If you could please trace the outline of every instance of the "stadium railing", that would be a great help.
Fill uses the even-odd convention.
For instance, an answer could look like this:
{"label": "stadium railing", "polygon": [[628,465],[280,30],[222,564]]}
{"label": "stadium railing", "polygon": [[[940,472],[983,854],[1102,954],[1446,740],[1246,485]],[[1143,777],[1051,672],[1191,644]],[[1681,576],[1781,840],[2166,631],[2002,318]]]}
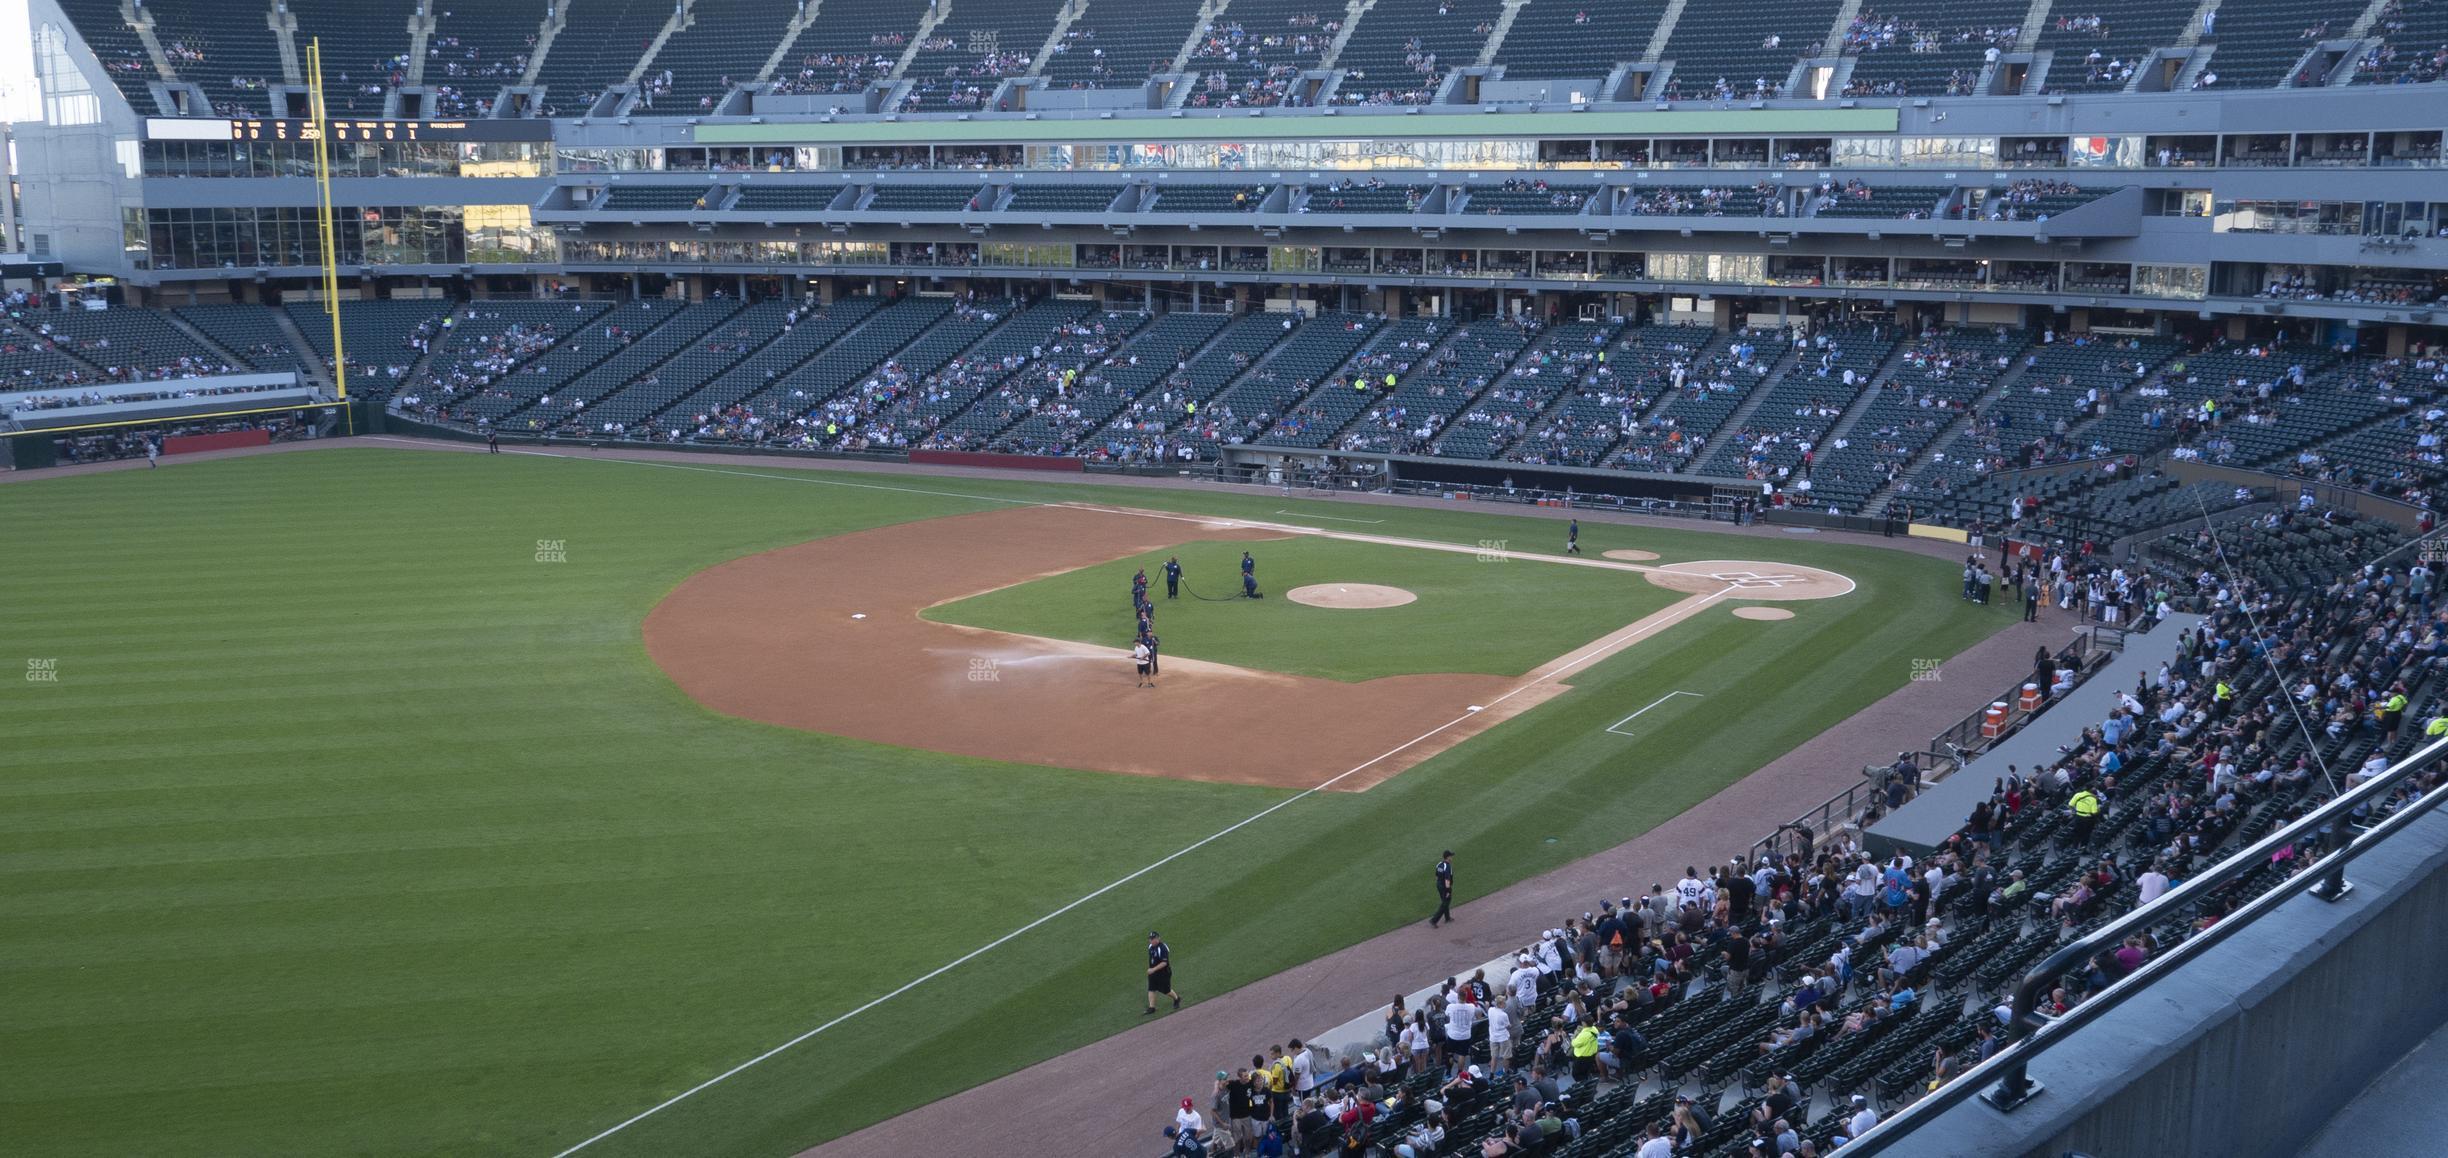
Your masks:
{"label": "stadium railing", "polygon": [[[2071,1039],[2076,1030],[2137,995],[2227,937],[2301,893],[2336,902],[2354,890],[2346,874],[2355,858],[2384,842],[2433,809],[2448,792],[2438,788],[2422,794],[2351,836],[2359,816],[2448,755],[2448,736],[2429,743],[2377,775],[2176,886],[2152,904],[2141,906],[2067,943],[2023,976],[2013,994],[2008,1043],[1990,1058],[1903,1109],[1844,1147],[1851,1158],[1877,1154],[1903,1141],[1917,1125],[1974,1096],[2008,1114],[2045,1092],[2028,1074],[2033,1060]],[[2178,912],[2211,900],[2219,890],[2264,868],[2281,848],[2304,844],[2309,837],[2324,851],[2299,871],[2053,1019],[2038,1012],[2039,1002],[2070,969]]]}

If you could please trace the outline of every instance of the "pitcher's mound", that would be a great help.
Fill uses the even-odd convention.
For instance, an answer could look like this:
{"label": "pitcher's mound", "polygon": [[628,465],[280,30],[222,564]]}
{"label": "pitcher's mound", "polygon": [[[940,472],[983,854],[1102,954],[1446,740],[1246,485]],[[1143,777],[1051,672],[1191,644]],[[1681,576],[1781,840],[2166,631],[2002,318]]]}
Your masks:
{"label": "pitcher's mound", "polygon": [[1603,552],[1603,557],[1621,561],[1644,562],[1657,560],[1660,556],[1656,552],[1634,549],[1617,549]]}
{"label": "pitcher's mound", "polygon": [[1769,607],[1744,606],[1735,608],[1732,614],[1738,618],[1767,621],[1794,619],[1794,613],[1788,609]]}
{"label": "pitcher's mound", "polygon": [[1316,584],[1295,588],[1286,593],[1286,598],[1294,602],[1320,607],[1342,609],[1366,609],[1398,606],[1414,602],[1417,597],[1413,592],[1396,587],[1368,584]]}

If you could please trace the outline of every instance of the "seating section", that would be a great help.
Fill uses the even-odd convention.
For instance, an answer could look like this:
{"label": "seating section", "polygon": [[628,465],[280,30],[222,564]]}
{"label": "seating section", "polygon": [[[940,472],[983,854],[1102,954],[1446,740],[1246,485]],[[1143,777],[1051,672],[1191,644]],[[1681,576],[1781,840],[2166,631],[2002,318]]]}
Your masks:
{"label": "seating section", "polygon": [[1307,190],[1304,211],[1315,213],[1416,213],[1434,187],[1425,185],[1389,184],[1374,180],[1347,179],[1340,183],[1314,187]]}
{"label": "seating section", "polygon": [[137,381],[240,372],[245,370],[178,329],[162,315],[147,309],[118,308],[96,311],[81,309],[27,313],[20,323],[37,337],[50,339],[56,349],[101,370],[105,381]]}
{"label": "seating section", "polygon": [[1675,26],[1663,55],[1675,64],[1669,83],[1676,97],[1696,100],[1719,88],[1747,96],[1763,86],[1769,95],[1782,95],[1794,65],[1801,58],[1818,55],[1841,7],[1839,0],[1802,0],[1765,6],[1746,0],[1690,0]]}
{"label": "seating section", "polygon": [[1647,353],[1648,363],[1667,392],[1637,428],[1627,427],[1623,441],[1609,456],[1604,465],[1647,471],[1681,470],[1709,448],[1752,390],[1771,373],[1784,342],[1781,332],[1744,330],[1720,336],[1700,347],[1678,342]]}
{"label": "seating section", "polygon": [[[91,386],[108,380],[99,368],[69,356],[50,340],[31,329],[24,329],[0,323],[0,393]],[[60,405],[74,404],[63,400]]]}
{"label": "seating section", "polygon": [[2036,48],[2053,53],[2044,86],[2048,93],[2117,92],[2130,85],[2154,46],[2173,45],[2191,20],[2191,10],[2179,3],[2135,9],[2089,10],[2052,13],[2038,40]]}
{"label": "seating section", "polygon": [[1898,479],[1911,461],[2016,366],[2032,337],[2022,330],[1967,328],[1928,334],[1911,344],[1890,374],[1878,382],[1868,403],[1849,428],[1817,454],[1808,475],[1811,482],[1809,500],[1814,509],[1830,504],[1849,513],[1860,511],[1873,494]]}
{"label": "seating section", "polygon": [[1323,53],[1336,35],[1344,8],[1333,0],[1237,0],[1199,34],[1188,68],[1201,74],[1187,102],[1194,107],[1266,107],[1294,103],[1294,83],[1300,70],[1320,68]]}
{"label": "seating section", "polygon": [[[1008,350],[1015,336],[1045,333],[1035,322],[1021,323],[1013,316],[1022,308],[1014,301],[996,299],[953,305],[947,316],[848,389],[838,391],[808,414],[810,444],[851,450],[910,446],[913,427],[922,435],[925,412],[945,389],[984,389],[977,376],[992,372],[985,361],[973,362],[961,356],[999,328],[1005,330],[997,350]],[[1054,323],[1060,314],[1040,318]]]}
{"label": "seating section", "polygon": [[[737,302],[717,301],[691,304],[659,303],[660,323],[626,338],[610,356],[584,369],[556,387],[549,397],[538,399],[526,412],[513,414],[509,420],[531,431],[593,434],[601,424],[593,409],[619,391],[635,388],[650,394],[663,393],[660,373],[674,357],[726,324],[740,309]],[[618,435],[620,429],[604,432]]]}
{"label": "seating section", "polygon": [[401,404],[436,420],[471,424],[505,411],[514,399],[511,377],[538,366],[538,359],[564,341],[579,339],[613,307],[602,301],[487,300],[460,304],[448,317],[421,372],[401,390]]}
{"label": "seating section", "polygon": [[[2266,88],[2290,84],[2297,61],[2324,40],[2343,38],[2367,5],[2357,0],[2221,0],[2217,12],[2213,35],[2202,38],[2205,45],[2215,46],[2204,75],[2215,75],[2215,82],[2200,86],[2217,90]],[[2326,77],[2311,77],[2308,83],[2323,83]]]}
{"label": "seating section", "polygon": [[[885,306],[884,299],[853,295],[823,306],[810,301],[784,303],[778,336],[689,393],[683,393],[660,411],[650,412],[632,425],[631,437],[739,441],[741,434],[770,432],[762,418],[782,408],[761,412],[745,403],[780,388],[784,382],[806,381],[794,375],[817,359],[834,351],[837,343]],[[787,399],[793,391],[783,390],[778,397]]]}
{"label": "seating section", "polygon": [[286,83],[279,45],[263,10],[249,9],[234,14],[223,0],[152,0],[143,7],[153,16],[155,36],[180,80],[202,87],[217,114],[246,117],[268,115],[270,108],[268,86]]}
{"label": "seating section", "polygon": [[1815,200],[1817,217],[1825,218],[1873,219],[1930,218],[1938,215],[1941,206],[1953,193],[1952,187],[1942,186],[1900,186],[1870,187],[1852,181],[1845,187],[1823,193]]}
{"label": "seating section", "polygon": [[383,112],[383,94],[364,91],[368,85],[392,86],[405,83],[411,40],[409,24],[418,6],[418,0],[286,0],[289,11],[296,17],[295,42],[302,68],[310,40],[320,38],[327,97],[334,113],[344,112],[375,117]]}
{"label": "seating section", "polygon": [[1320,385],[1328,383],[1337,370],[1360,350],[1381,324],[1362,315],[1327,313],[1306,321],[1296,321],[1289,315],[1274,315],[1288,336],[1267,360],[1244,373],[1228,388],[1205,403],[1178,433],[1201,459],[1209,458],[1218,445],[1241,445],[1257,439]]}
{"label": "seating section", "polygon": [[776,75],[776,92],[855,92],[884,77],[897,62],[929,9],[928,0],[826,0],[792,46],[792,52]]}
{"label": "seating section", "polygon": [[1198,20],[1199,0],[1089,0],[1085,11],[1067,30],[1053,53],[1041,64],[1041,74],[1056,88],[1114,88],[1141,85],[1151,73],[1169,68]]}
{"label": "seating section", "polygon": [[739,198],[728,208],[737,212],[773,211],[790,212],[813,212],[829,209],[845,187],[838,185],[793,185],[743,185]]}
{"label": "seating section", "polygon": [[2174,340],[2125,338],[2112,341],[2066,338],[2024,355],[2025,369],[2004,387],[1997,398],[1977,408],[1962,434],[1936,452],[1912,478],[1899,485],[1895,501],[1925,509],[1992,473],[2104,455],[2107,448],[2075,433],[2117,393],[2146,380],[2180,349]]}
{"label": "seating section", "polygon": [[722,186],[700,183],[684,185],[615,185],[610,187],[598,207],[603,210],[629,210],[649,212],[679,212],[717,207],[727,192]]}
{"label": "seating section", "polygon": [[1977,216],[1993,220],[2044,220],[2106,196],[2114,190],[2082,187],[2068,182],[2043,179],[2026,179],[2012,182],[2005,188],[1988,192],[1977,208]]}
{"label": "seating section", "polygon": [[1753,186],[1636,185],[1629,188],[1617,211],[1629,215],[1711,216],[1764,216],[1778,197],[1776,188],[1763,183]]}
{"label": "seating section", "polygon": [[863,209],[872,212],[903,211],[930,212],[963,212],[976,208],[974,202],[981,190],[979,186],[968,184],[914,184],[910,185],[878,185]]}
{"label": "seating section", "polygon": [[1816,333],[1783,375],[1774,379],[1745,424],[1729,438],[1720,439],[1698,468],[1698,473],[1783,482],[1807,474],[1803,457],[1819,452],[1821,438],[1867,385],[1896,344],[1895,335],[1884,329],[1857,326],[1833,328]]}
{"label": "seating section", "polygon": [[[375,301],[343,301],[341,308],[342,335],[347,345],[352,394],[386,399],[404,379],[409,367],[421,356],[453,304],[441,299]],[[330,321],[319,302],[288,305],[290,316],[327,368],[331,362]]]}
{"label": "seating section", "polygon": [[1507,80],[1567,78],[1603,81],[1618,63],[1639,62],[1668,4],[1660,0],[1623,0],[1602,4],[1584,0],[1535,0],[1519,9],[1496,58]]}
{"label": "seating section", "polygon": [[1125,186],[1117,184],[1026,184],[1014,186],[1012,195],[1003,208],[1008,211],[1086,214],[1101,214],[1107,211],[1124,190]]}
{"label": "seating section", "polygon": [[[446,361],[444,368],[474,368],[487,380],[480,388],[455,392],[452,417],[477,425],[521,432],[545,428],[555,416],[555,391],[629,346],[641,336],[675,315],[679,307],[669,302],[632,301],[606,308],[581,326],[573,319],[570,329],[553,331],[551,342],[536,341],[520,354],[515,372],[491,372],[492,363],[479,353],[472,361],[462,362],[463,355]],[[516,423],[505,421],[509,416],[540,402],[548,409]]]}
{"label": "seating section", "polygon": [[479,5],[434,5],[435,29],[428,42],[425,82],[438,88],[437,103],[446,115],[482,116],[500,86],[517,83],[524,75],[541,30],[547,6],[544,0],[497,0]]}
{"label": "seating section", "polygon": [[1878,0],[1864,3],[1845,34],[1844,53],[1854,58],[1844,91],[1850,96],[1966,95],[1973,91],[1992,48],[2004,53],[2015,48],[2027,6],[2014,0]]}
{"label": "seating section", "polygon": [[304,360],[279,325],[274,312],[261,306],[225,304],[192,306],[179,309],[176,314],[222,348],[242,359],[253,369],[267,372],[302,371]]}
{"label": "seating section", "polygon": [[1502,0],[1377,0],[1354,29],[1334,64],[1346,73],[1334,96],[1335,103],[1349,105],[1428,104],[1446,73],[1459,66],[1474,64],[1503,9]]}
{"label": "seating section", "polygon": [[772,0],[695,0],[691,10],[692,23],[669,37],[651,64],[656,75],[668,71],[672,78],[668,90],[657,97],[651,113],[666,115],[692,115],[708,112],[722,100],[732,84],[753,81],[793,16],[793,5]]}
{"label": "seating section", "polygon": [[2290,345],[2250,347],[2223,344],[2176,359],[2155,382],[2137,389],[2135,397],[2122,398],[2090,434],[2117,453],[2146,453],[2167,447],[2187,433],[2186,423],[2199,421],[2204,401],[2234,411],[2265,386],[2274,390],[2293,379],[2320,373],[2336,360],[2336,353],[2327,347]]}
{"label": "seating section", "polygon": [[1586,373],[1571,384],[1560,401],[1530,433],[1510,443],[1499,457],[1509,461],[1546,465],[1596,467],[1628,432],[1634,430],[1671,383],[1673,363],[1693,357],[1707,345],[1712,333],[1708,326],[1654,325],[1634,328],[1605,349],[1605,359],[1585,368]]}
{"label": "seating section", "polygon": [[158,112],[147,85],[160,77],[136,30],[126,22],[119,0],[59,0],[61,9],[77,29],[114,82],[139,115],[152,115]]}
{"label": "seating section", "polygon": [[1049,392],[1041,387],[1025,399],[1010,399],[1015,420],[999,433],[985,437],[985,448],[999,452],[1056,455],[1080,452],[1082,439],[1106,423],[1125,406],[1132,405],[1170,375],[1232,320],[1226,313],[1170,312],[1138,332],[1125,346],[1076,376],[1067,387]]}
{"label": "seating section", "polygon": [[1451,421],[1491,383],[1501,378],[1533,338],[1532,332],[1507,320],[1484,320],[1458,326],[1448,340],[1409,375],[1398,380],[1396,390],[1377,399],[1333,442],[1339,449],[1411,454],[1427,453]]}
{"label": "seating section", "polygon": [[[591,385],[583,378],[567,392],[574,398],[586,399],[586,405],[563,418],[562,432],[597,438],[623,438],[644,432],[650,418],[717,377],[780,334],[784,318],[794,308],[789,301],[775,300],[754,304],[724,318],[660,365],[607,368],[608,374]],[[672,338],[682,337],[686,331],[673,331]]]}
{"label": "seating section", "polygon": [[2364,56],[2358,63],[2353,80],[2355,84],[2388,83],[2430,83],[2448,75],[2448,0],[2404,0],[2390,3],[2371,32],[2384,37],[2383,42]]}
{"label": "seating section", "polygon": [[1002,78],[1026,73],[1069,0],[996,0],[992,4],[954,5],[948,18],[940,22],[903,72],[914,85],[902,107],[920,111],[965,111],[985,108]]}
{"label": "seating section", "polygon": [[[1089,313],[1081,303],[1058,303],[1034,309],[1016,320],[1010,349],[994,352],[983,346],[971,360],[986,388],[973,396],[966,387],[937,386],[921,417],[930,424],[921,444],[934,449],[977,449],[1017,422],[1037,414],[1049,399],[1064,399],[1090,366],[1102,363],[1147,322],[1147,315],[1134,312]],[[1016,361],[1019,365],[1005,372],[997,368]],[[958,408],[972,396],[976,400],[963,411]]]}
{"label": "seating section", "polygon": [[1271,191],[1271,187],[1263,185],[1251,186],[1196,184],[1158,186],[1156,200],[1145,211],[1163,213],[1210,213],[1255,211]]}
{"label": "seating section", "polygon": [[1494,215],[1579,214],[1599,190],[1594,186],[1552,185],[1538,180],[1513,180],[1497,186],[1466,186],[1467,198],[1459,211],[1464,213]]}
{"label": "seating section", "polygon": [[674,7],[665,0],[573,0],[566,23],[553,39],[536,79],[543,88],[547,108],[562,116],[581,116],[593,101],[613,85],[625,83],[648,47],[670,18]]}
{"label": "seating section", "polygon": [[1614,323],[1577,321],[1553,326],[1442,433],[1433,450],[1442,457],[1486,459],[1499,458],[1499,452],[1522,440],[1557,400],[1578,389],[1620,327]]}
{"label": "seating section", "polygon": [[1395,385],[1434,348],[1441,334],[1451,329],[1451,323],[1432,319],[1410,319],[1377,328],[1342,372],[1323,382],[1305,398],[1287,405],[1275,425],[1257,440],[1269,445],[1321,448],[1388,387],[1389,375]]}
{"label": "seating section", "polygon": [[1196,453],[1185,431],[1196,423],[1199,407],[1259,360],[1288,334],[1282,316],[1248,312],[1228,323],[1199,355],[1115,411],[1113,416],[1078,452],[1098,460],[1136,462],[1195,461]]}

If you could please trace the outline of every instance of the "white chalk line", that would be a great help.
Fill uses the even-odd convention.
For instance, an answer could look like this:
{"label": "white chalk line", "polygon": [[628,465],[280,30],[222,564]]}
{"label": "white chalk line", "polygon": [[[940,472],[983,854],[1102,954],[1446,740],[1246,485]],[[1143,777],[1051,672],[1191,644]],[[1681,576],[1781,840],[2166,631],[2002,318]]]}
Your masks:
{"label": "white chalk line", "polygon": [[1702,698],[1701,694],[1677,690],[1669,692],[1647,705],[1611,725],[1605,731],[1628,736],[1632,733],[1618,731],[1622,725],[1677,696],[1688,696],[1694,698]]}
{"label": "white chalk line", "polygon": [[1359,524],[1381,524],[1386,520],[1378,519],[1366,519],[1346,518],[1318,515],[1309,515],[1303,516],[1299,513],[1283,509],[1279,509],[1272,513],[1277,514],[1311,518],[1327,521],[1344,522]]}
{"label": "white chalk line", "polygon": [[[1474,705],[1448,721],[1338,775],[1276,803],[1080,897],[933,970],[797,1036],[556,1154],[553,1158],[566,1158],[801,1044],[826,1031],[906,993],[1170,863],[1426,741],[1538,685],[1592,662],[1686,616],[1651,616],[1652,626],[1605,639],[1582,649],[1586,654],[1560,662],[1483,705]],[[1731,585],[1714,593],[1692,596],[1678,603],[1695,611],[1735,590]]]}

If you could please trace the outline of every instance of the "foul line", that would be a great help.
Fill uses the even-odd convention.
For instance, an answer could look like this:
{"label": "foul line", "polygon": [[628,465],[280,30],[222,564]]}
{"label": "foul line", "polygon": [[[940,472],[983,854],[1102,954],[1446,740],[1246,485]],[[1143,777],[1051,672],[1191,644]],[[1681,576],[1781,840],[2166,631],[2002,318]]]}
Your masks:
{"label": "foul line", "polygon": [[1684,615],[1652,615],[1648,625],[1616,634],[1582,649],[1586,654],[1562,660],[1484,705],[1474,705],[1450,720],[1363,763],[1274,804],[1078,898],[943,965],[752,1058],[556,1154],[553,1158],[567,1158],[831,1029],[908,992],[1172,862],[1428,740],[1536,686],[1596,660],[1737,590],[1730,584],[1717,592],[1689,597],[1667,610],[1684,609]]}
{"label": "foul line", "polygon": [[1700,693],[1692,693],[1678,690],[1670,692],[1649,704],[1609,726],[1605,731],[1630,737],[1631,733],[1619,731],[1623,724],[1677,696],[1687,696],[1695,698],[1702,698]]}
{"label": "foul line", "polygon": [[1279,509],[1273,513],[1298,517],[1312,518],[1321,520],[1373,525],[1382,523],[1386,520],[1378,519],[1341,518],[1319,515],[1304,515],[1300,513]]}

